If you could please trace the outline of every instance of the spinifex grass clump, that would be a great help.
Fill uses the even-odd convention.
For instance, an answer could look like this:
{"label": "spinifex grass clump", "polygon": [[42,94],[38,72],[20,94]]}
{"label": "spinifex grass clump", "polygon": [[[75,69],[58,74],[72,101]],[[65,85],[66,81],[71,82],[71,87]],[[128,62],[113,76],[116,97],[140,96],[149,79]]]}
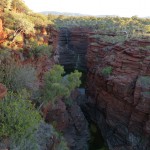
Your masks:
{"label": "spinifex grass clump", "polygon": [[112,72],[112,67],[110,66],[108,66],[102,69],[102,75],[107,76],[109,76]]}

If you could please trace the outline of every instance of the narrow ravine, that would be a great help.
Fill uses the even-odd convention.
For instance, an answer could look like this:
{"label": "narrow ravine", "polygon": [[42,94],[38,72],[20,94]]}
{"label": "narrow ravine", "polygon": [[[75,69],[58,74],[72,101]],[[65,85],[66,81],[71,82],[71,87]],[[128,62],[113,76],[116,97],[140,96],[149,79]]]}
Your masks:
{"label": "narrow ravine", "polygon": [[[105,143],[103,138],[101,132],[96,124],[91,120],[87,114],[87,112],[83,110],[83,114],[84,114],[88,122],[89,132],[90,137],[88,143],[87,142],[88,146],[88,150],[107,150],[107,148],[106,143]],[[80,87],[77,89],[80,94],[79,97],[82,97],[78,99],[78,103],[80,106],[82,111],[82,106],[85,105],[83,100],[85,100],[85,103],[87,98],[86,91],[86,77],[87,73],[82,71],[79,72],[82,72],[81,83]],[[70,74],[69,73],[74,71],[76,69],[68,69],[70,70],[65,69],[66,74]]]}
{"label": "narrow ravine", "polygon": [[104,140],[101,134],[101,130],[100,132],[96,124],[92,122],[89,122],[90,136],[89,146],[89,150],[107,150]]}
{"label": "narrow ravine", "polygon": [[84,108],[86,104],[87,98],[87,91],[86,93],[87,85],[87,73],[88,71],[86,65],[86,54],[88,46],[88,40],[87,33],[89,33],[85,30],[79,29],[75,29],[69,30],[65,28],[62,28],[60,31],[59,35],[57,48],[59,57],[59,64],[63,66],[65,70],[65,75],[69,74],[70,73],[75,71],[73,70],[77,70],[81,72],[82,72],[81,83],[80,87],[77,89],[79,93],[79,95],[77,99],[77,102],[81,109],[85,117],[88,122],[88,131],[90,136],[88,140],[88,150],[107,150],[106,145],[103,138],[100,130],[96,124],[92,121],[89,115],[85,110]]}

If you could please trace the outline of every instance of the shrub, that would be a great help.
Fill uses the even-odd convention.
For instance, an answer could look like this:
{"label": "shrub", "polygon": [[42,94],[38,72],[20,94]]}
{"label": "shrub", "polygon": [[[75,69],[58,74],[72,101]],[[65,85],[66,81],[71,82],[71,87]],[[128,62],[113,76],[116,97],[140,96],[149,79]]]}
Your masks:
{"label": "shrub", "polygon": [[102,69],[102,75],[107,76],[109,76],[112,72],[112,67],[110,66],[108,66]]}
{"label": "shrub", "polygon": [[43,42],[44,40],[45,39],[41,36],[37,36],[37,40],[40,42]]}
{"label": "shrub", "polygon": [[[45,150],[50,149],[47,147],[51,147],[52,149],[52,146],[55,142],[55,149],[58,150],[68,150],[68,148],[66,142],[62,136],[60,136],[58,132],[54,129],[52,125],[47,124],[43,122],[42,122],[39,127],[36,133],[36,137],[38,144],[40,150]],[[55,140],[51,141],[49,140],[53,138],[53,139]],[[57,145],[56,143],[57,141]]]}
{"label": "shrub", "polygon": [[36,132],[35,132],[29,139],[26,134],[21,138],[20,143],[16,143],[12,138],[10,144],[10,149],[13,150],[48,150],[52,148],[54,148],[56,150],[68,150],[67,144],[63,137],[59,135],[59,134],[50,124],[46,124],[46,123],[42,121],[39,126]]}
{"label": "shrub", "polygon": [[1,46],[3,49],[9,49],[10,47],[10,42],[8,41],[6,41],[2,43]]}
{"label": "shrub", "polygon": [[35,56],[38,57],[42,56],[43,55],[51,57],[49,56],[51,56],[52,48],[52,47],[45,44],[41,45],[40,45],[36,47],[35,46],[34,52],[35,50]]}
{"label": "shrub", "polygon": [[31,37],[29,39],[30,44],[31,43],[35,42],[35,38]]}
{"label": "shrub", "polygon": [[10,9],[11,4],[12,0],[1,0],[0,3],[0,8],[5,9],[3,8],[7,9]]}
{"label": "shrub", "polygon": [[[24,136],[20,138],[19,142],[12,138],[10,140],[10,145],[9,143],[10,150],[41,150],[37,148],[39,147],[37,142],[34,136],[34,134],[32,135],[30,135],[30,138],[26,133]],[[6,145],[4,149],[6,149],[7,146]]]}
{"label": "shrub", "polygon": [[36,72],[35,68],[30,65],[23,65],[25,66],[20,66],[16,67],[12,75],[11,84],[10,82],[11,88],[14,92],[15,90],[18,91],[25,88],[30,90],[34,91],[38,89],[38,84],[37,86],[38,81]]}
{"label": "shrub", "polygon": [[10,55],[6,53],[7,54],[3,53],[5,54],[1,55],[0,62],[0,82],[6,85],[8,89],[10,89],[14,91],[19,91],[25,88],[33,91],[37,89],[38,87],[36,83],[38,82],[36,74],[36,72],[35,68],[30,65],[23,65],[25,66],[20,65],[12,59]]}
{"label": "shrub", "polygon": [[48,102],[51,101],[54,105],[55,100],[58,98],[64,97],[68,97],[70,95],[71,91],[75,89],[75,88],[80,86],[81,82],[80,80],[81,74],[81,73],[75,70],[74,73],[72,73],[63,77],[64,72],[64,68],[63,67],[59,65],[55,65],[50,71],[45,74],[45,85],[43,91],[43,100],[44,102]]}
{"label": "shrub", "polygon": [[27,133],[29,134],[27,135],[33,134],[34,130],[36,130],[41,119],[39,112],[37,111],[31,103],[31,101],[25,99],[19,94],[15,94],[11,92],[10,92],[0,104],[0,119],[1,117],[0,124],[0,137],[10,138],[11,137],[16,138],[14,139],[18,140],[24,135]]}
{"label": "shrub", "polygon": [[4,24],[5,28],[8,28],[12,30],[15,30],[18,36],[18,33],[22,32],[21,31],[27,34],[32,33],[34,33],[35,29],[34,31],[34,25],[29,18],[28,15],[27,15],[23,13],[17,13],[8,11],[6,12],[5,12],[3,16],[4,20]]}
{"label": "shrub", "polygon": [[0,55],[0,82],[6,85],[8,89],[9,87],[10,89],[11,79],[13,78],[12,74],[13,75],[16,65],[16,64],[12,58],[11,57],[10,53],[5,53],[4,51],[4,53]]}
{"label": "shrub", "polygon": [[1,49],[0,50],[0,67],[1,65],[3,60],[6,58],[10,59],[11,57],[11,51],[9,49],[5,48]]}
{"label": "shrub", "polygon": [[19,42],[23,42],[23,38],[21,34],[20,33],[17,37],[16,35],[15,42],[21,43]]}
{"label": "shrub", "polygon": [[30,56],[39,57],[43,56],[47,56],[50,57],[51,56],[52,48],[51,46],[44,44],[43,45],[39,45],[35,42],[31,42]]}
{"label": "shrub", "polygon": [[27,34],[31,33],[35,31],[34,29],[34,25],[25,14],[21,13],[12,13],[13,16],[15,20],[15,24],[14,24],[16,29],[20,29],[22,31]]}

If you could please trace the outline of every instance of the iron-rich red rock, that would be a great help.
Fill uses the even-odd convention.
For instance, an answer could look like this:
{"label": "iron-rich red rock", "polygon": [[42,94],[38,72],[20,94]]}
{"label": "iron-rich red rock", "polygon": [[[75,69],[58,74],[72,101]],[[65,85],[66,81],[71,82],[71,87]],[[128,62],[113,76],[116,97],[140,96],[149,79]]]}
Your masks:
{"label": "iron-rich red rock", "polygon": [[[91,100],[86,105],[91,105],[91,111],[88,109],[90,116],[93,116],[93,120],[98,124],[101,129],[102,133],[110,148],[111,149],[125,149],[125,147],[129,146],[129,149],[133,149],[133,146],[136,150],[145,149],[150,143],[150,103],[150,56],[149,51],[146,47],[150,47],[150,41],[145,39],[137,40],[132,40],[125,42],[122,44],[112,44],[105,42],[98,41],[93,37],[89,36],[89,45],[87,53],[87,64],[89,71],[87,77],[87,82],[88,96],[92,98],[94,104],[91,104]],[[103,75],[102,70],[107,67],[111,67],[112,71],[107,76]],[[92,105],[96,107],[95,109],[100,110],[97,114],[93,114]],[[105,118],[100,120],[96,117]],[[141,143],[137,142],[139,140],[143,140]],[[122,148],[118,146],[122,144]],[[89,33],[92,35],[95,33]],[[106,51],[105,49],[109,49]]]}
{"label": "iron-rich red rock", "polygon": [[4,42],[7,37],[6,33],[3,31],[3,26],[1,18],[0,20],[0,43]]}
{"label": "iron-rich red rock", "polygon": [[[58,57],[60,64],[64,65],[67,69],[74,68],[80,69],[81,65],[84,71],[84,67],[88,67],[87,82],[87,95],[88,97],[83,107],[84,111],[88,114],[86,115],[97,124],[101,130],[103,136],[108,145],[111,150],[148,150],[150,146],[150,76],[150,53],[149,48],[150,44],[150,40],[146,39],[130,40],[125,42],[121,44],[115,43],[105,42],[101,39],[96,38],[96,34],[102,35],[106,35],[106,33],[97,33],[93,32],[92,33],[90,29],[74,28],[71,29],[63,28],[59,31],[53,31],[53,35],[50,41],[52,42],[55,48],[55,53]],[[109,36],[115,36],[115,33],[109,33]],[[77,61],[76,56],[79,56],[79,61]],[[103,73],[103,70],[107,70],[106,74]],[[77,122],[78,120],[74,124],[78,126]],[[111,70],[107,69],[111,67]],[[70,141],[74,142],[73,140]]]}

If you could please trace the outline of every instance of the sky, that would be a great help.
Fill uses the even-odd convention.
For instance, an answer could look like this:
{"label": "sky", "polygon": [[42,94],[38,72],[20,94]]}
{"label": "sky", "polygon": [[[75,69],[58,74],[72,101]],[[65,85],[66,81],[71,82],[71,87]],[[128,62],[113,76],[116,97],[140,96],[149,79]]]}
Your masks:
{"label": "sky", "polygon": [[78,13],[92,15],[115,15],[125,17],[131,17],[137,15],[135,16],[141,17],[145,17],[150,16],[150,0],[24,0],[27,6],[31,9],[36,12],[49,11],[67,12],[74,13]]}

